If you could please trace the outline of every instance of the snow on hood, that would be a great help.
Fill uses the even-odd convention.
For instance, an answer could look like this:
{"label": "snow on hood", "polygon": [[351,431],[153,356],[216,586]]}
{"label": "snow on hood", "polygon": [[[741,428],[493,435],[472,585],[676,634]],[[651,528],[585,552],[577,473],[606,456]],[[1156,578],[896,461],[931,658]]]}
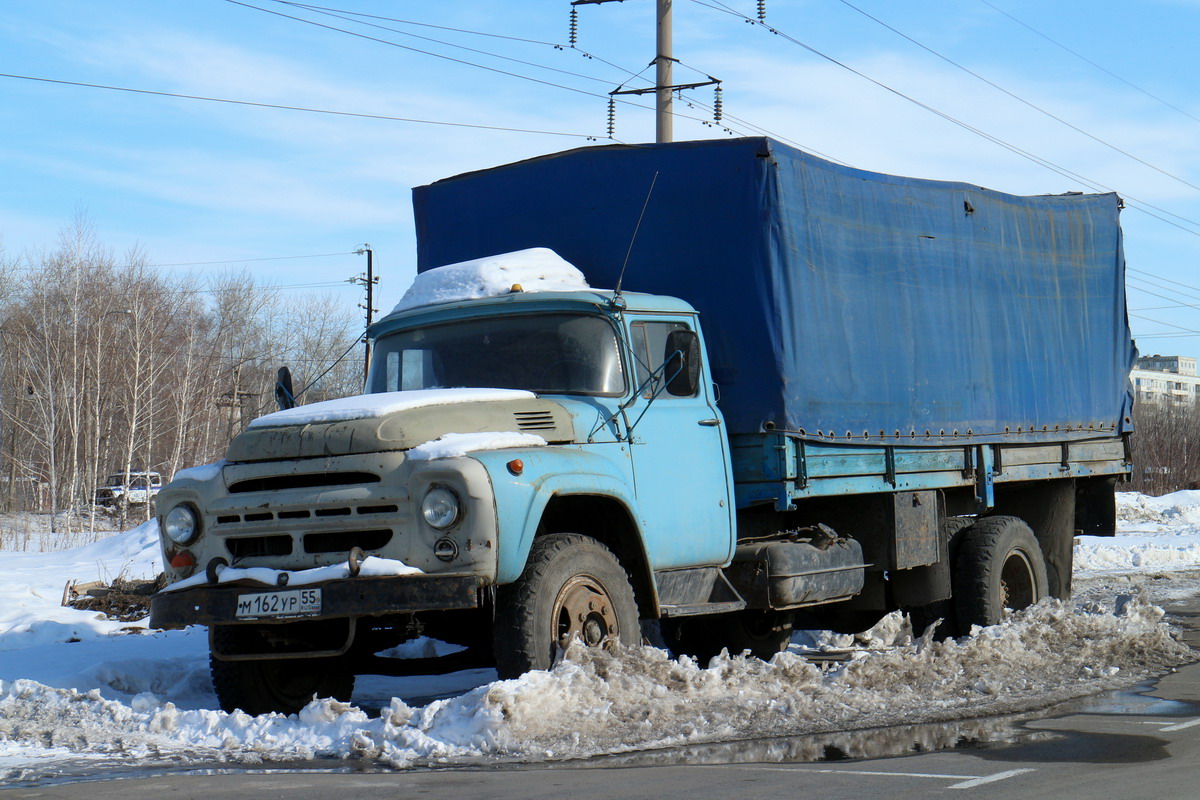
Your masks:
{"label": "snow on hood", "polygon": [[432,441],[421,444],[409,451],[409,458],[416,461],[459,457],[471,452],[512,448],[546,446],[546,440],[539,435],[517,432],[482,432],[478,433],[447,433]]}
{"label": "snow on hood", "polygon": [[183,710],[156,692],[139,693],[126,703],[102,698],[100,692],[51,688],[32,680],[0,681],[0,740],[45,742],[79,752],[152,759],[184,755],[245,763],[326,756],[363,758],[398,767],[507,757],[538,761],[743,738],[803,734],[1011,713],[1133,682],[1192,659],[1191,651],[1170,633],[1160,610],[1139,599],[1118,604],[1120,611],[1078,610],[1050,599],[962,640],[940,642],[901,636],[890,650],[862,652],[845,664],[824,668],[788,651],[767,662],[738,656],[719,655],[706,666],[648,647],[622,648],[615,653],[576,647],[555,668],[488,684],[457,697],[414,708],[394,698],[375,720],[352,704],[316,699],[295,716],[228,714],[213,710]]}
{"label": "snow on hood", "polygon": [[352,396],[300,406],[267,414],[252,421],[247,428],[277,427],[361,419],[380,418],[394,412],[418,408],[459,403],[533,399],[537,396],[527,390],[476,388],[449,388],[377,393]]}
{"label": "snow on hood", "polygon": [[178,470],[174,475],[173,480],[187,479],[201,482],[213,480],[220,476],[224,467],[227,463],[224,459],[211,463]]}
{"label": "snow on hood", "polygon": [[442,266],[420,273],[392,312],[425,305],[505,295],[511,293],[513,285],[519,284],[523,292],[566,291],[585,290],[590,288],[583,274],[551,249],[538,247]]}

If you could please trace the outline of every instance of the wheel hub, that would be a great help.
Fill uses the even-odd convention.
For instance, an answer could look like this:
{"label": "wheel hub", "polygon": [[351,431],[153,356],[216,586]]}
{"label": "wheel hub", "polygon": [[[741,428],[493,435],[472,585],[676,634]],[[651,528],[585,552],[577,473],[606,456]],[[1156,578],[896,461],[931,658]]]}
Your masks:
{"label": "wheel hub", "polygon": [[1031,565],[1023,553],[1013,552],[1004,563],[1000,579],[1000,600],[1002,608],[1020,610],[1033,604],[1036,599],[1036,583]]}
{"label": "wheel hub", "polygon": [[557,594],[553,610],[554,638],[563,649],[567,648],[573,640],[578,639],[586,646],[607,646],[618,638],[619,627],[610,597],[602,584],[592,576],[578,575],[570,579]]}

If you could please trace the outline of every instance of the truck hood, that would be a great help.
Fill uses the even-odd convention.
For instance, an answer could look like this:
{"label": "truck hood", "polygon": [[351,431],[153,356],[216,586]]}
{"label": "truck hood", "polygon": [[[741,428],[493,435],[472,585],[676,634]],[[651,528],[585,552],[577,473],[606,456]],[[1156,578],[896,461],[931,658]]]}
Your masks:
{"label": "truck hood", "polygon": [[448,433],[517,432],[536,434],[550,443],[574,442],[575,432],[572,416],[561,404],[523,392],[500,390],[449,390],[389,393],[385,396],[365,395],[356,407],[350,398],[309,405],[259,418],[231,441],[225,460],[243,462],[346,455],[410,449]]}

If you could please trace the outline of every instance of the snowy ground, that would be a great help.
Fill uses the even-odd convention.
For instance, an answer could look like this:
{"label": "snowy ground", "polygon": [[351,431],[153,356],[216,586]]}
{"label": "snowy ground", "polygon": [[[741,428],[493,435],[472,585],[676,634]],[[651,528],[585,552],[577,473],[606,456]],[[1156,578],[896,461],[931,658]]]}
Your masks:
{"label": "snowy ground", "polygon": [[[316,701],[296,717],[219,713],[209,680],[205,631],[155,632],[60,606],[65,580],[153,577],[159,570],[156,531],[151,523],[73,550],[50,553],[0,551],[0,785],[132,762],[143,768],[200,761],[245,764],[315,758],[351,758],[393,766],[487,760],[561,759],[751,737],[781,736],[973,717],[1041,708],[1052,702],[1130,684],[1196,658],[1175,638],[1152,603],[1200,591],[1200,492],[1181,492],[1161,498],[1120,495],[1121,536],[1110,539],[1084,537],[1076,548],[1076,599],[1071,605],[1049,601],[959,642],[915,641],[905,619],[890,616],[867,638],[800,634],[790,651],[769,662],[722,656],[707,665],[672,660],[648,647],[613,655],[580,650],[553,670],[502,682],[488,669],[427,678],[361,678],[352,704]],[[805,649],[853,647],[851,660],[821,667],[802,657]],[[362,708],[383,709],[371,717]]]}

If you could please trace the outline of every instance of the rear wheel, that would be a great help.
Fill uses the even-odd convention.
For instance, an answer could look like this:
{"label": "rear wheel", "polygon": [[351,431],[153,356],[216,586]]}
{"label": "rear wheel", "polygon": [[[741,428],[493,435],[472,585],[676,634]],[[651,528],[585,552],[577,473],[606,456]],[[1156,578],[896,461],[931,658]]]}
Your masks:
{"label": "rear wheel", "polygon": [[[222,709],[231,713],[238,709],[252,715],[273,712],[295,714],[315,698],[331,697],[349,702],[356,678],[346,667],[344,658],[312,658],[227,661],[210,654],[210,667],[214,688]],[[220,638],[226,633],[217,627],[213,636]]]}
{"label": "rear wheel", "polygon": [[534,541],[525,569],[517,582],[500,588],[497,597],[497,611],[494,632],[494,649],[498,674],[503,678],[511,678],[533,669],[549,669],[568,646],[576,639],[586,646],[610,647],[617,642],[633,646],[641,643],[638,610],[628,576],[612,552],[595,540],[584,535],[563,533],[543,536]]}
{"label": "rear wheel", "polygon": [[1035,536],[1027,524],[1017,517],[998,516],[981,519],[961,534],[954,560],[954,606],[960,630],[967,633],[972,625],[988,626],[1000,623],[1005,610],[1020,610],[1038,602],[1048,595],[1048,581],[1044,557]]}

